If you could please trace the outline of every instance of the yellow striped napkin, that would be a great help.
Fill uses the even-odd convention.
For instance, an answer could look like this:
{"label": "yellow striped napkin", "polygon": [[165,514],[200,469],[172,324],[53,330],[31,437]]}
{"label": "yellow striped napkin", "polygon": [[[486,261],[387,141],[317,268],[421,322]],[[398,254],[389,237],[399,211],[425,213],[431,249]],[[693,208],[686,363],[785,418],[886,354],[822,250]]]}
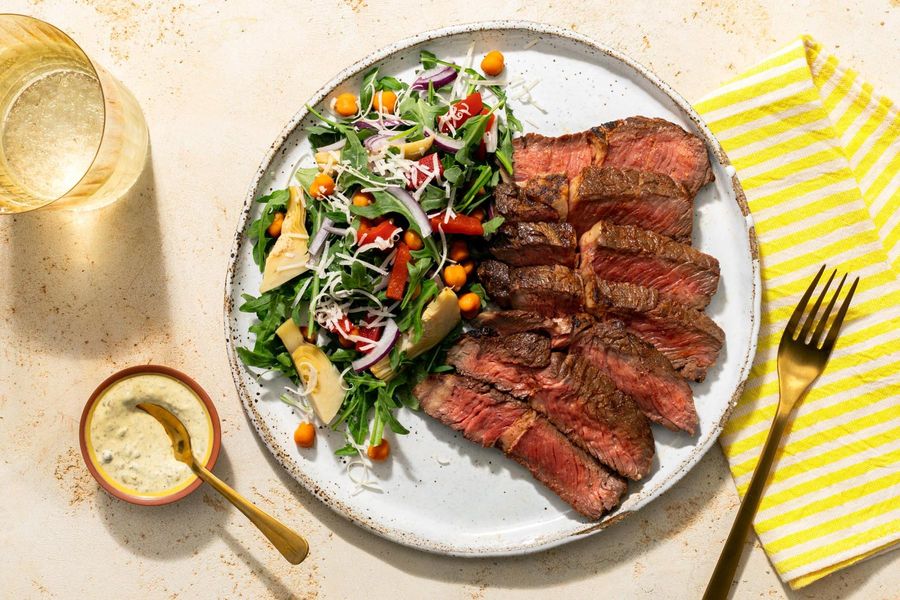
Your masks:
{"label": "yellow striped napkin", "polygon": [[763,286],[763,310],[757,355],[744,394],[720,439],[740,494],[744,495],[773,417],[778,399],[776,351],[785,323],[821,263],[861,276],[860,286],[828,368],[798,410],[755,521],[755,528],[778,574],[794,588],[802,587],[832,572],[896,546],[900,538],[900,290],[897,271],[900,258],[900,128],[896,106],[805,36],[773,55],[696,104],[732,160],[748,197],[760,242]]}

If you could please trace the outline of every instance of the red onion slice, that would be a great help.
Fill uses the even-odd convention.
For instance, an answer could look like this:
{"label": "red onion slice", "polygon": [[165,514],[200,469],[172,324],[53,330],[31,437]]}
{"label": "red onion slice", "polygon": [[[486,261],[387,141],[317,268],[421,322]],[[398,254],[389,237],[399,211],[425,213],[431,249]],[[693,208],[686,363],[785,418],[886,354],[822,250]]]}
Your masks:
{"label": "red onion slice", "polygon": [[386,191],[403,203],[412,215],[421,232],[422,237],[429,237],[432,233],[432,229],[428,218],[426,214],[413,196],[406,191],[398,187],[392,186],[386,188]]}
{"label": "red onion slice", "polygon": [[385,324],[382,330],[379,340],[375,343],[374,347],[363,356],[355,360],[351,364],[355,372],[359,372],[363,371],[379,361],[387,355],[393,347],[399,337],[399,329],[396,323],[393,319],[386,319]]}
{"label": "red onion slice", "polygon": [[448,66],[439,66],[432,69],[422,72],[412,85],[410,90],[427,90],[430,82],[436,90],[437,89],[455,81],[458,74],[456,70]]}
{"label": "red onion slice", "polygon": [[363,143],[366,149],[370,151],[375,151],[389,144],[390,139],[393,137],[392,134],[377,134],[366,138]]}
{"label": "red onion slice", "polygon": [[401,126],[412,125],[415,123],[392,117],[388,117],[378,120],[360,119],[353,123],[353,125],[357,130],[364,129],[370,129],[380,131],[386,129],[391,129]]}
{"label": "red onion slice", "polygon": [[452,153],[456,153],[464,147],[464,142],[460,140],[457,140],[443,134],[426,130],[426,134],[434,136],[434,145],[444,152]]}
{"label": "red onion slice", "polygon": [[329,229],[333,227],[334,223],[332,220],[326,217],[322,222],[320,227],[313,239],[309,249],[310,255],[314,257],[318,256],[329,233]]}
{"label": "red onion slice", "polygon": [[315,150],[318,152],[324,152],[340,150],[345,146],[347,141],[346,138],[341,138],[340,140],[334,143],[324,146],[319,147]]}

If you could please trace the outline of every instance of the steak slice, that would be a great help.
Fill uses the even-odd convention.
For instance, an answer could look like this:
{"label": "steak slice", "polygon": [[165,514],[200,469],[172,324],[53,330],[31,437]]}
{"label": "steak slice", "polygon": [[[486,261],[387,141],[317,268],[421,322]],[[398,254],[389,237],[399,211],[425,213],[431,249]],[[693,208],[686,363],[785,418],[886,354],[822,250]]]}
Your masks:
{"label": "steak slice", "polygon": [[510,267],[502,262],[490,260],[485,260],[480,263],[477,268],[477,274],[487,293],[490,299],[498,305],[502,307],[510,307]]}
{"label": "steak slice", "polygon": [[472,322],[473,326],[491,331],[502,336],[526,332],[540,332],[550,337],[550,346],[555,349],[567,347],[577,333],[590,326],[593,320],[588,314],[567,315],[555,317],[541,315],[533,312],[518,310],[506,310],[504,311],[492,311],[480,313]]}
{"label": "steak slice", "polygon": [[446,360],[464,375],[492,384],[516,397],[524,399],[577,445],[619,473],[632,479],[640,479],[649,472],[654,452],[654,446],[649,424],[632,399],[616,388],[612,381],[579,356],[552,352],[547,368],[527,368],[497,349],[500,345],[496,337],[466,335],[450,350]]}
{"label": "steak slice", "polygon": [[488,386],[464,377],[451,375],[431,375],[416,386],[414,392],[426,413],[463,434],[466,438],[487,447],[496,446],[529,470],[536,479],[544,484],[580,513],[592,519],[597,519],[617,505],[626,491],[627,483],[597,463],[568,440],[547,421],[526,405]]}
{"label": "steak slice", "polygon": [[633,398],[640,409],[650,420],[673,430],[679,429],[693,435],[696,430],[698,420],[690,386],[674,369],[668,360],[652,346],[629,333],[622,321],[611,319],[596,321],[592,326],[578,334],[568,352],[582,356],[595,368],[609,377],[618,388]]}
{"label": "steak slice", "polygon": [[516,182],[524,182],[535,177],[556,174],[565,174],[570,180],[581,172],[586,167],[593,164],[602,164],[607,151],[603,134],[590,130],[556,137],[548,137],[533,133],[529,133],[513,140],[513,149],[514,177]]}
{"label": "steak slice", "polygon": [[511,308],[530,310],[549,315],[568,314],[583,310],[583,290],[580,278],[576,272],[569,268],[557,265],[522,267],[511,269],[510,278],[510,304]]}
{"label": "steak slice", "polygon": [[581,266],[583,278],[595,275],[607,281],[635,284],[656,289],[667,296],[690,307],[701,309],[708,305],[711,297],[716,291],[719,280],[719,264],[716,259],[693,248],[657,234],[632,226],[620,226],[601,221],[580,237]]}
{"label": "steak slice", "polygon": [[498,259],[512,266],[547,265],[556,264],[574,268],[576,260],[577,241],[574,229],[569,223],[531,222],[505,223],[491,239],[488,250]]}
{"label": "steak slice", "polygon": [[549,315],[566,314],[578,312],[582,309],[583,293],[580,277],[571,269],[558,265],[519,267],[511,267],[497,261],[485,260],[478,266],[478,274],[491,300],[502,307],[529,310]]}
{"label": "steak slice", "polygon": [[579,237],[599,220],[604,220],[621,225],[635,225],[689,244],[691,239],[693,216],[693,200],[683,186],[667,175],[606,166],[598,167],[593,166],[587,168],[571,182],[569,189],[568,221],[573,224]]}
{"label": "steak slice", "polygon": [[652,345],[669,360],[674,368],[685,378],[702,382],[708,369],[716,360],[724,341],[724,332],[706,315],[663,296],[655,289],[624,283],[614,283],[598,279],[587,281],[585,288],[586,305],[589,312],[601,316],[612,314],[619,316],[631,332]]}
{"label": "steak slice", "polygon": [[636,116],[604,124],[597,133],[603,136],[608,146],[604,165],[622,168],[629,168],[667,175],[684,186],[692,199],[700,188],[714,179],[705,145],[699,137],[664,119]]}
{"label": "steak slice", "polygon": [[520,187],[513,183],[501,183],[495,189],[494,196],[495,210],[509,222],[557,222],[565,219],[568,209],[569,184],[566,175],[556,174],[531,178]]}

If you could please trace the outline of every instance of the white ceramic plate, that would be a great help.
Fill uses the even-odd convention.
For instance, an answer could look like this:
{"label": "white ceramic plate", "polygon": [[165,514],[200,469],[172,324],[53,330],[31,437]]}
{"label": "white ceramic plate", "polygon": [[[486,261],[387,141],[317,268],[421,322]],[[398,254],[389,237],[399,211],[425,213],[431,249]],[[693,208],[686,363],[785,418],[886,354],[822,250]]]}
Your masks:
{"label": "white ceramic plate", "polygon": [[303,485],[338,513],[382,536],[421,549],[455,555],[497,555],[522,553],[557,545],[587,533],[593,533],[648,504],[693,467],[717,437],[748,376],[759,325],[759,270],[754,232],[744,197],[722,150],[702,121],[684,100],[640,65],[616,52],[571,31],[535,23],[502,21],[452,27],[425,33],[387,47],[339,73],[308,102],[320,109],[330,96],[345,91],[357,91],[362,74],[372,66],[411,83],[421,49],[429,49],[440,57],[461,62],[474,41],[476,57],[493,48],[505,53],[508,74],[539,82],[530,93],[546,113],[531,105],[512,104],[527,130],[552,135],[583,130],[607,121],[634,115],[662,117],[693,131],[707,140],[716,179],[697,196],[694,245],[719,259],[722,273],[719,289],[707,312],[726,331],[726,345],[705,383],[693,386],[700,423],[698,435],[691,437],[654,426],[657,456],[651,476],[631,487],[621,507],[598,523],[584,519],[531,477],[529,473],[496,450],[480,448],[424,414],[403,410],[398,417],[412,432],[407,436],[392,436],[392,459],[375,467],[384,493],[364,492],[356,494],[342,461],[332,453],[344,443],[340,433],[320,431],[316,449],[299,451],[291,437],[299,419],[277,398],[286,380],[261,381],[236,358],[235,347],[253,344],[248,329],[255,317],[237,311],[242,293],[256,295],[261,277],[252,260],[245,229],[260,209],[252,199],[288,185],[297,162],[312,156],[304,128],[313,121],[304,108],[294,116],[263,161],[249,191],[237,231],[226,286],[225,321],[228,350],[236,387],[250,420],[276,459]]}

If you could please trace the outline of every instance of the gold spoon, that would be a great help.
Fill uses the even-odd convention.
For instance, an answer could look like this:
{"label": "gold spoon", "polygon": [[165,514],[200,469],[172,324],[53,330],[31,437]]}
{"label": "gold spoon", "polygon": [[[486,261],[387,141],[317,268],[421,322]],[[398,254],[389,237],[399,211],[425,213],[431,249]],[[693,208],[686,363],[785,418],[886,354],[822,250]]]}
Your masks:
{"label": "gold spoon", "polygon": [[291,564],[299,564],[307,557],[309,548],[305,539],[276,519],[254,505],[196,461],[191,449],[190,437],[185,427],[177,417],[165,408],[153,403],[138,403],[137,407],[154,417],[164,428],[171,441],[175,458],[190,467],[197,476],[221,494],[245,515],[272,543]]}

